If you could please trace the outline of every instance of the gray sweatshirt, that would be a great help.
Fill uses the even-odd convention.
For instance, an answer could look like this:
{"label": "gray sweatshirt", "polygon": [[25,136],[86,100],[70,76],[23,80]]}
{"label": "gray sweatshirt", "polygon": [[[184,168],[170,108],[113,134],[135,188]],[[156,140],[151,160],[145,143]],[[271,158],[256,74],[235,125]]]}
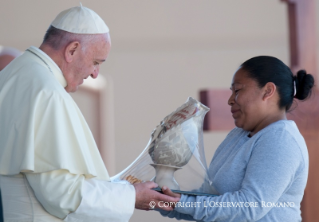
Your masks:
{"label": "gray sweatshirt", "polygon": [[290,222],[301,221],[300,203],[302,199],[308,176],[308,166],[309,164],[307,148],[305,142],[296,125],[293,121],[284,120],[280,120],[268,126],[260,131],[250,138],[248,136],[249,132],[245,131],[240,128],[236,128],[231,131],[217,149],[211,162],[208,173],[210,178],[213,183],[212,186],[221,194],[215,197],[182,195],[180,202],[177,204],[174,211],[168,212],[161,211],[161,215],[173,218],[197,221],[208,221],[239,222],[243,221],[282,222]]}

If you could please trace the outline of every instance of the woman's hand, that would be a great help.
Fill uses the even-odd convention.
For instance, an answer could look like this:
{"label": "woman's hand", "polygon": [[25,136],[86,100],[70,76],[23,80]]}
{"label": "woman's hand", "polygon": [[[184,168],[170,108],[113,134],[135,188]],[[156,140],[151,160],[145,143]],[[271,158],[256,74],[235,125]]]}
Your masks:
{"label": "woman's hand", "polygon": [[181,198],[181,194],[172,192],[168,187],[164,186],[162,188],[163,195],[164,194],[178,199],[178,201],[174,202],[174,204],[170,206],[174,209],[176,205],[176,204],[180,199]]}
{"label": "woman's hand", "polygon": [[172,197],[176,197],[180,199],[181,198],[181,194],[175,193],[171,191],[168,187],[164,186],[163,185],[162,190],[163,193]]}
{"label": "woman's hand", "polygon": [[[148,181],[150,182],[138,183],[133,184],[134,187],[136,191],[136,200],[135,207],[136,209],[145,210],[151,210],[155,208],[161,209],[164,210],[169,211],[173,210],[174,206],[173,202],[174,203],[178,202],[180,198],[175,197],[170,195],[165,195],[151,189],[158,186],[156,183],[152,182]],[[165,203],[170,203],[168,204],[163,204]],[[172,193],[170,190],[169,191]]]}

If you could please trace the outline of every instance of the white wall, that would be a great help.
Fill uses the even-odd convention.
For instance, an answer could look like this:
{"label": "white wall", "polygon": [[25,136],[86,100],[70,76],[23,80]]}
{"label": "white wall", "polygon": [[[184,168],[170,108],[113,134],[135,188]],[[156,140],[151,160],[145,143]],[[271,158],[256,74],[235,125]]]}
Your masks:
{"label": "white wall", "polygon": [[[177,108],[190,96],[198,98],[200,88],[229,88],[232,75],[241,63],[252,56],[261,55],[273,55],[288,63],[288,34],[286,5],[280,0],[238,0],[234,1],[226,0],[197,1],[191,0],[137,0],[133,1],[127,0],[118,1],[114,0],[82,0],[82,4],[96,11],[107,23],[111,31],[112,49],[109,57],[101,69],[101,73],[111,75],[114,83],[115,140],[116,146],[115,158],[116,162],[115,171],[110,174],[119,172],[132,162],[144,148],[154,127],[168,114]],[[13,0],[9,1],[0,0],[0,44],[16,47],[22,51],[31,45],[39,46],[47,28],[58,12],[62,10],[80,4],[75,0],[64,1],[60,0],[50,1],[33,0],[23,1]],[[206,155],[207,160],[211,159],[214,151],[225,136],[227,132],[216,132],[204,134]],[[148,212],[136,211],[130,221],[171,221],[162,218],[155,212]]]}

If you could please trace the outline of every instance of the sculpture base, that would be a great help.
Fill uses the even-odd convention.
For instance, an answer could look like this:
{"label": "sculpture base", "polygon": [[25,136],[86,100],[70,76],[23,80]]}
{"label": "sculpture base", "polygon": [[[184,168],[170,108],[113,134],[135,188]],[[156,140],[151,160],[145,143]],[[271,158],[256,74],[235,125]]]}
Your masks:
{"label": "sculpture base", "polygon": [[156,164],[149,164],[154,167],[156,172],[156,175],[153,181],[158,184],[159,187],[167,186],[168,188],[176,190],[179,190],[180,188],[174,177],[174,172],[179,169],[182,169],[182,167],[177,167],[168,165]]}

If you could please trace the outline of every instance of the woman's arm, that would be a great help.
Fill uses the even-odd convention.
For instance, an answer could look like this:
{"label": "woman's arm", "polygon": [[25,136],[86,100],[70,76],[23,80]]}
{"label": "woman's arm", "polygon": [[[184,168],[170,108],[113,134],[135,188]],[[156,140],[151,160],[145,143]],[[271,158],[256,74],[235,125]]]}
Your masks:
{"label": "woman's arm", "polygon": [[[233,192],[227,192],[222,195],[216,197],[190,196],[183,195],[179,203],[175,208],[177,212],[191,215],[195,220],[210,221],[257,221],[266,215],[273,207],[263,206],[263,203],[276,203],[291,184],[300,165],[303,161],[301,153],[298,145],[292,136],[286,132],[277,131],[267,135],[266,137],[260,137],[256,143],[250,157],[242,184],[240,190]],[[197,207],[191,207],[188,203],[197,203]],[[299,203],[296,203],[296,207],[298,207]]]}

